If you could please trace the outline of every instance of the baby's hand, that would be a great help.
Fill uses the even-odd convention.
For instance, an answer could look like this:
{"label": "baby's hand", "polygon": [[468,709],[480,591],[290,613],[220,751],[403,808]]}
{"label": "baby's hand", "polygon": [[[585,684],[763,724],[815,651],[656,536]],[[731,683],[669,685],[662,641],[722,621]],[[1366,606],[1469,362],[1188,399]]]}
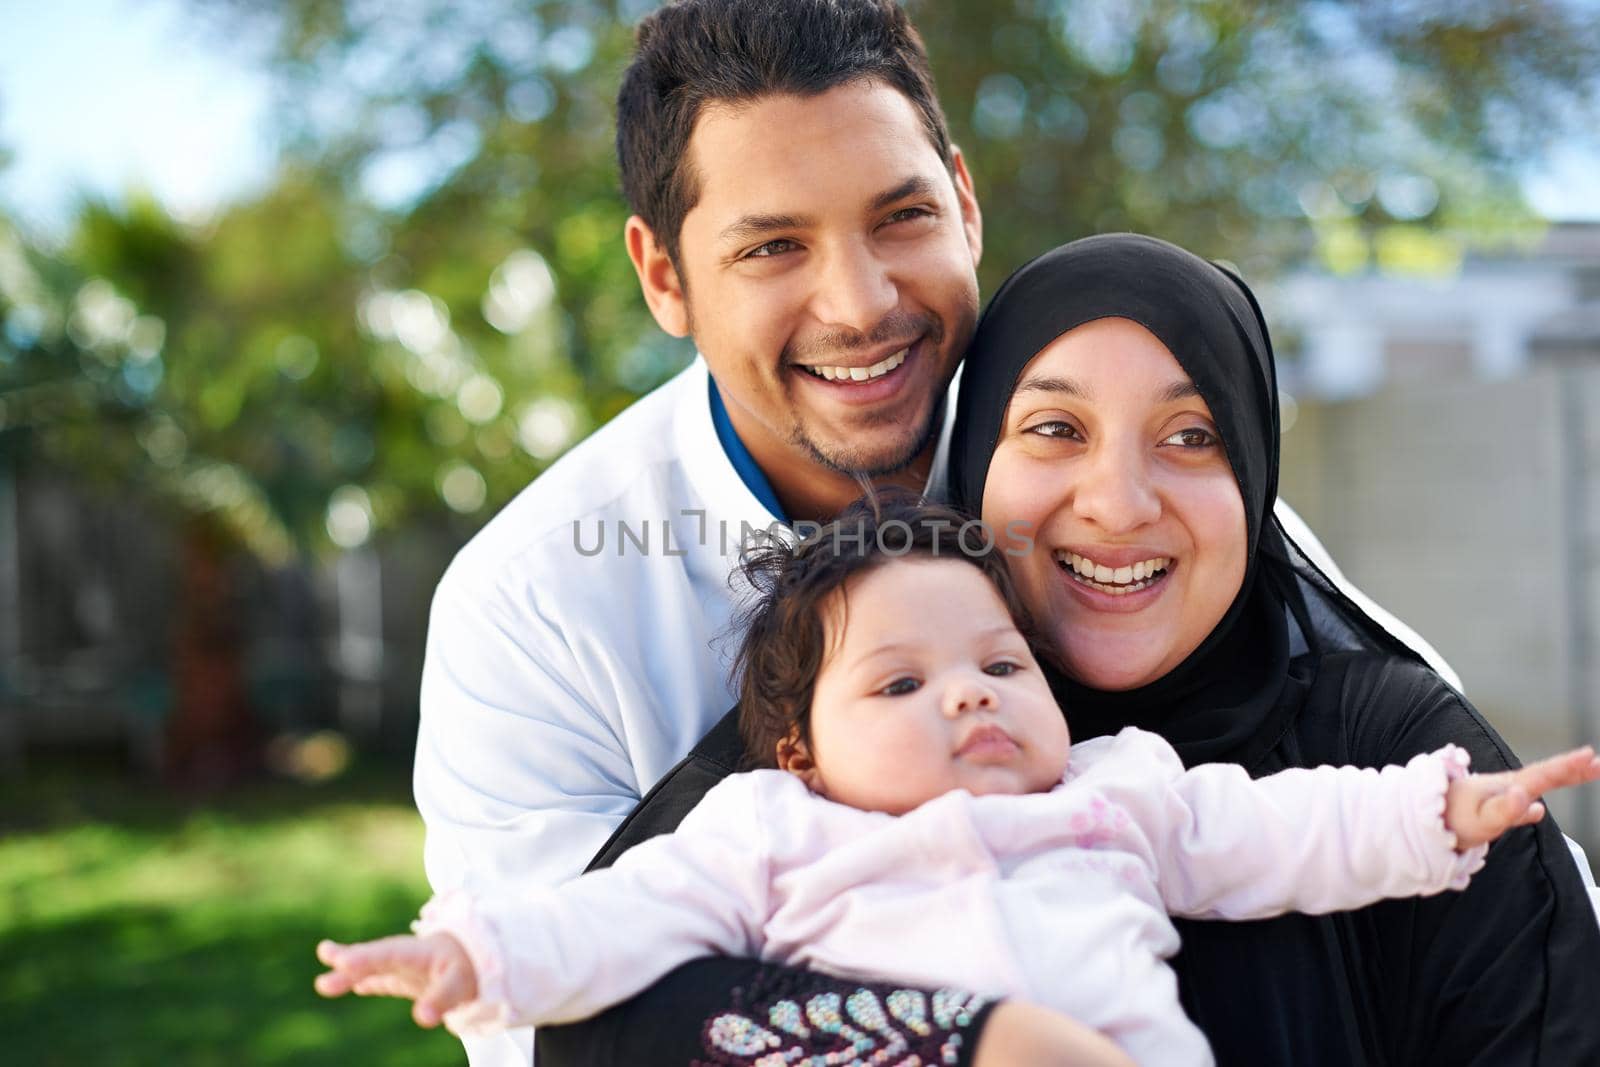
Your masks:
{"label": "baby's hand", "polygon": [[1462,851],[1496,839],[1511,828],[1538,822],[1545,815],[1545,807],[1538,798],[1555,789],[1600,779],[1600,760],[1590,745],[1525,766],[1518,770],[1489,774],[1470,774],[1451,782],[1447,789],[1444,819],[1447,828],[1456,835],[1458,849]]}
{"label": "baby's hand", "polygon": [[404,997],[415,1001],[412,1013],[415,1022],[426,1029],[437,1025],[444,1014],[477,998],[477,972],[459,941],[449,934],[436,933],[421,937],[402,935],[347,946],[326,939],[317,945],[317,958],[331,969],[315,978],[315,989],[325,997],[334,997],[346,994]]}

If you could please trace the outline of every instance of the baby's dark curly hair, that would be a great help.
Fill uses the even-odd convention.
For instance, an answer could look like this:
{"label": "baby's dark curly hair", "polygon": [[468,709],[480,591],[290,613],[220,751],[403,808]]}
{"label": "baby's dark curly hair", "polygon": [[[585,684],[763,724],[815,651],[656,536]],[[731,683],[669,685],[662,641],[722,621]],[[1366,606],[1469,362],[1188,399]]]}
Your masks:
{"label": "baby's dark curly hair", "polygon": [[927,503],[907,491],[872,492],[847,507],[838,517],[794,545],[770,540],[744,552],[740,567],[759,597],[737,620],[744,632],[733,666],[741,732],[748,768],[776,767],[778,742],[794,733],[810,747],[810,716],[814,687],[827,650],[825,604],[854,577],[902,559],[947,559],[965,562],[979,569],[995,586],[1024,638],[1039,652],[1035,628],[1013,584],[995,540],[981,522],[946,506]]}

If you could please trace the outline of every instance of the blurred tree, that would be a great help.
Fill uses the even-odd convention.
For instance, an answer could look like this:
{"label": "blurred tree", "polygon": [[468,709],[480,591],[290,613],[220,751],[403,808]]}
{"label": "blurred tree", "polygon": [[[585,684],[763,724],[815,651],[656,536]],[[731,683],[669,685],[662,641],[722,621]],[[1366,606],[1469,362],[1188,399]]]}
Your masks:
{"label": "blurred tree", "polygon": [[988,204],[1001,206],[1002,267],[1063,238],[1118,228],[1148,231],[1268,274],[1307,252],[1307,224],[1328,267],[1356,270],[1395,233],[1431,233],[1453,247],[1525,230],[1530,220],[1519,191],[1520,171],[1560,133],[1588,130],[1600,88],[1600,12],[1588,4],[1429,0],[1273,3],[1232,0],[1008,0],[994,5],[926,4],[918,9],[946,101],[977,163]]}
{"label": "blurred tree", "polygon": [[[1262,0],[1012,0],[965,4],[909,2],[928,46],[954,132],[973,162],[988,225],[986,291],[1020,261],[1054,243],[1093,231],[1145,230],[1264,271],[1306,254],[1308,232],[1328,265],[1353,270],[1380,256],[1383,266],[1438,263],[1415,253],[1430,234],[1448,263],[1464,241],[1492,239],[1528,226],[1516,171],[1561,132],[1593,128],[1600,67],[1600,11],[1583,0],[1378,0],[1281,3]],[[191,0],[232,38],[264,39],[282,80],[290,145],[335,167],[360,195],[387,206],[412,272],[427,260],[463,254],[486,233],[507,233],[549,255],[576,326],[570,350],[590,385],[612,381],[617,362],[638,346],[636,305],[625,277],[619,283],[627,328],[620,330],[593,260],[620,266],[610,104],[629,49],[629,26],[654,5],[647,0],[416,0],[396,7],[349,0]],[[419,234],[447,229],[456,239],[419,245]]]}
{"label": "blurred tree", "polygon": [[[256,731],[248,725],[237,593],[229,557],[241,546],[270,567],[328,549],[360,549],[381,526],[454,519],[465,537],[472,515],[518,488],[585,423],[581,408],[559,397],[580,388],[555,356],[559,329],[550,270],[533,254],[511,255],[476,281],[485,302],[478,329],[503,342],[483,352],[453,326],[444,300],[417,289],[393,290],[348,248],[369,209],[345,199],[338,181],[289,167],[261,198],[233,206],[205,228],[184,227],[148,198],[84,203],[65,245],[52,250],[0,228],[0,423],[9,449],[25,446],[90,483],[115,486],[167,508],[183,531],[167,757],[178,777],[226,778],[252,761]],[[445,257],[426,276],[442,292],[459,291],[474,266]],[[508,406],[506,394],[529,396],[535,374],[544,385],[534,405]]]}

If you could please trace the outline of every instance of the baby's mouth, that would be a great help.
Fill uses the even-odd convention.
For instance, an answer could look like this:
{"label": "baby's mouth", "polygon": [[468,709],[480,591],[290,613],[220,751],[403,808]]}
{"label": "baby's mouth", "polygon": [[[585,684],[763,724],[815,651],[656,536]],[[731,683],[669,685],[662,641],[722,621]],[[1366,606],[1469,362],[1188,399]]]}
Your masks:
{"label": "baby's mouth", "polygon": [[1155,557],[1125,566],[1113,568],[1073,552],[1059,551],[1055,555],[1056,565],[1078,583],[1113,596],[1123,596],[1146,589],[1165,578],[1173,561],[1168,557]]}
{"label": "baby's mouth", "polygon": [[986,723],[971,730],[958,749],[958,755],[967,757],[979,762],[1002,759],[1017,751],[1019,747],[1007,732],[1000,727]]}

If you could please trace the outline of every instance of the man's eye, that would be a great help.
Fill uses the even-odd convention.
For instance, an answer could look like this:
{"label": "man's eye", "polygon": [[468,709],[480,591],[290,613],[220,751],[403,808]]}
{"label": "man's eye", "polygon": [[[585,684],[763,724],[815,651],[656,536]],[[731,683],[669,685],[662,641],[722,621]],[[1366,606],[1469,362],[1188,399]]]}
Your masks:
{"label": "man's eye", "polygon": [[889,224],[923,218],[931,217],[932,213],[923,207],[907,207],[894,212],[885,219],[885,223]]}
{"label": "man's eye", "polygon": [[989,665],[984,668],[985,673],[992,676],[1001,677],[1008,676],[1021,670],[1021,665],[1008,661],[1001,661]]}
{"label": "man's eye", "polygon": [[1161,443],[1189,449],[1204,449],[1212,447],[1218,443],[1218,438],[1211,431],[1198,427],[1192,427],[1175,432]]}
{"label": "man's eye", "polygon": [[770,258],[792,250],[798,246],[792,241],[788,239],[776,239],[758,246],[746,253],[744,258]]}
{"label": "man's eye", "polygon": [[892,696],[906,695],[916,691],[920,687],[920,683],[916,679],[907,677],[895,680],[880,690],[880,695]]}

